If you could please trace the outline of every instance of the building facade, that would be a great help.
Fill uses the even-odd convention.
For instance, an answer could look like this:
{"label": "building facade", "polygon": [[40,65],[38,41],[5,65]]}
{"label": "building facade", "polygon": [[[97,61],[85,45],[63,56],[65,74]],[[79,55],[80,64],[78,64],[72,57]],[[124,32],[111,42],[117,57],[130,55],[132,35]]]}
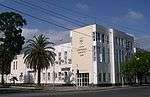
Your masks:
{"label": "building facade", "polygon": [[78,71],[78,85],[83,86],[87,85],[88,84],[117,84],[122,82],[122,79],[120,73],[120,64],[125,61],[132,56],[133,52],[133,48],[134,38],[131,36],[125,33],[112,28],[108,28],[94,24],[95,25],[91,25],[75,29],[76,30],[71,31],[71,36],[72,42],[71,40],[72,46],[72,61],[73,69],[77,71]]}
{"label": "building facade", "polygon": [[[131,36],[125,33],[112,28],[109,28],[105,27],[96,24],[90,25],[84,27],[78,28],[71,31],[70,32],[70,36],[71,40],[70,43],[66,43],[55,46],[56,58],[55,64],[51,66],[46,70],[41,71],[41,82],[44,83],[66,84],[78,84],[78,86],[87,86],[90,84],[117,84],[122,82],[123,80],[120,73],[120,66],[122,62],[124,62],[130,58],[134,52],[133,53],[134,42],[134,38]],[[23,54],[21,55],[17,55],[16,59],[13,60],[11,64],[11,77],[14,76],[18,78],[17,84],[18,83],[36,83],[37,81],[37,74],[35,73],[24,64]]]}
{"label": "building facade", "polygon": [[[42,70],[41,75],[41,83],[45,83],[46,84],[50,83],[61,84],[68,84],[72,83],[73,78],[72,77],[73,75],[72,70],[71,49],[71,43],[67,43],[63,44],[57,45],[53,48],[55,48],[56,58],[55,64],[51,65],[50,65],[48,69]],[[36,83],[37,81],[37,73],[36,73],[31,69],[24,63],[24,57],[23,59],[24,54],[19,54],[21,55],[17,55],[15,59],[12,61],[11,66],[11,77],[15,77],[19,80],[15,82],[17,83]]]}

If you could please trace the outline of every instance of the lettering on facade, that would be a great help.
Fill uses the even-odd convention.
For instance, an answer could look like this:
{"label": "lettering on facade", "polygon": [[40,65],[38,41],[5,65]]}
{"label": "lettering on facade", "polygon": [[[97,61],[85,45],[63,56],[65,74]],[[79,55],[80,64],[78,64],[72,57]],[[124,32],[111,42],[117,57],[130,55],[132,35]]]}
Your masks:
{"label": "lettering on facade", "polygon": [[87,50],[87,49],[84,44],[84,37],[80,37],[79,40],[80,44],[77,50],[77,51],[79,55],[80,56],[84,56],[86,54]]}

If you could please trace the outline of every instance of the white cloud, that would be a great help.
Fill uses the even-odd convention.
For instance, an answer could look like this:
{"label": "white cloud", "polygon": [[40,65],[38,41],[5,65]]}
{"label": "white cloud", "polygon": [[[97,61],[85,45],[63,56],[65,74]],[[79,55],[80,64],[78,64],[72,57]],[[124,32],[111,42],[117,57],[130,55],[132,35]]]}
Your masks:
{"label": "white cloud", "polygon": [[70,41],[69,32],[67,31],[57,32],[53,30],[43,31],[38,30],[40,29],[23,29],[23,33],[22,34],[25,38],[26,40],[34,38],[32,37],[35,36],[42,34],[46,36],[46,37],[50,39],[50,41],[55,43],[56,44],[64,43],[65,42],[69,42]]}
{"label": "white cloud", "polygon": [[129,10],[127,14],[125,16],[126,18],[135,19],[143,19],[144,17],[144,16],[141,12],[130,10]]}
{"label": "white cloud", "polygon": [[114,17],[112,17],[112,21],[113,23],[117,23],[120,22],[118,23],[124,22],[125,23],[136,24],[141,20],[144,18],[144,14],[142,12],[138,11],[136,11],[129,9],[128,12],[123,15],[118,16]]}
{"label": "white cloud", "polygon": [[76,6],[77,8],[84,11],[88,11],[89,10],[89,6],[87,4],[77,3]]}
{"label": "white cloud", "polygon": [[25,29],[27,28],[23,29],[23,33],[22,34],[26,39],[26,40],[34,38],[32,37],[35,36],[39,34],[39,30],[37,29]]}

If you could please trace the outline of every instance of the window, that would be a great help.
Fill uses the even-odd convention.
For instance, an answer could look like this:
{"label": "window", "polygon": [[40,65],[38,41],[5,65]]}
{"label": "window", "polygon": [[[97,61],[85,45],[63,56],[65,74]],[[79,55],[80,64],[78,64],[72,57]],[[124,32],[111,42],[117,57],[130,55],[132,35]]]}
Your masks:
{"label": "window", "polygon": [[107,44],[109,44],[109,38],[108,34],[106,38],[107,40]]}
{"label": "window", "polygon": [[61,76],[61,72],[60,73],[59,71],[58,76]]}
{"label": "window", "polygon": [[61,51],[60,53],[59,51],[58,56],[59,65],[61,65]]}
{"label": "window", "polygon": [[119,47],[121,44],[121,39],[119,37],[118,43],[119,41]]}
{"label": "window", "polygon": [[96,61],[96,48],[97,47],[93,46],[93,61]]}
{"label": "window", "polygon": [[116,37],[115,36],[115,41],[116,45],[120,45],[120,38]]}
{"label": "window", "polygon": [[55,78],[57,78],[57,73],[55,73]]}
{"label": "window", "polygon": [[45,73],[43,73],[43,80],[45,80]]}
{"label": "window", "polygon": [[105,36],[106,35],[102,34],[102,43],[106,42],[105,41]]}
{"label": "window", "polygon": [[89,82],[89,73],[79,73],[77,78],[78,86],[88,86]]}
{"label": "window", "polygon": [[122,50],[119,50],[119,61],[121,65],[122,59]]}
{"label": "window", "polygon": [[72,60],[70,59],[68,59],[68,63],[71,64],[72,62]]}
{"label": "window", "polygon": [[20,82],[23,81],[23,73],[21,72],[19,76],[19,80]]}
{"label": "window", "polygon": [[96,35],[97,41],[101,42],[100,37],[100,33],[97,32]]}
{"label": "window", "polygon": [[124,62],[124,53],[123,49],[121,53],[122,55],[122,62]]}
{"label": "window", "polygon": [[101,49],[98,45],[97,50],[98,58],[99,62],[102,62],[102,54]]}
{"label": "window", "polygon": [[121,46],[123,46],[124,42],[122,37],[121,42]]}
{"label": "window", "polygon": [[64,72],[66,78],[68,76],[67,72]]}
{"label": "window", "polygon": [[58,77],[60,81],[61,79],[61,72],[58,72]]}
{"label": "window", "polygon": [[105,62],[105,47],[103,47],[102,50],[102,61]]}
{"label": "window", "polygon": [[106,54],[105,58],[106,56],[105,60],[107,61],[104,62],[109,63],[110,61],[110,53],[109,55],[110,51],[109,53],[109,48],[105,48],[106,50],[105,54],[106,52],[105,56]]}
{"label": "window", "polygon": [[111,81],[111,77],[109,72],[108,75],[108,81]]}
{"label": "window", "polygon": [[118,56],[119,58],[118,53],[118,49],[116,49],[115,52],[116,57],[115,60],[117,66],[118,64]]}
{"label": "window", "polygon": [[64,54],[64,61],[66,65],[67,63],[67,51],[65,51]]}
{"label": "window", "polygon": [[13,63],[13,70],[15,70],[15,60]]}
{"label": "window", "polygon": [[17,69],[17,60],[16,62],[16,71]]}
{"label": "window", "polygon": [[50,72],[48,72],[48,80],[50,80]]}
{"label": "window", "polygon": [[98,76],[99,83],[100,82],[102,81],[102,73],[99,73]]}
{"label": "window", "polygon": [[106,73],[103,73],[103,82],[106,82]]}
{"label": "window", "polygon": [[127,40],[123,39],[123,47],[126,47],[126,41]]}
{"label": "window", "polygon": [[115,37],[115,43],[117,46],[117,37]]}
{"label": "window", "polygon": [[95,32],[92,33],[93,41],[95,41]]}

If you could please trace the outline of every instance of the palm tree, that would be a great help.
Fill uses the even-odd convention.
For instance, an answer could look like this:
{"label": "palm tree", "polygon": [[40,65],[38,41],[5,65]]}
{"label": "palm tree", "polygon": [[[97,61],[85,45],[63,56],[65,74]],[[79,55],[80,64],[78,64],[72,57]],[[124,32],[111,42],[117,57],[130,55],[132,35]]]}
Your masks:
{"label": "palm tree", "polygon": [[41,70],[46,69],[51,65],[49,64],[54,64],[55,59],[55,55],[56,55],[54,52],[55,49],[53,47],[54,43],[48,41],[48,37],[47,39],[44,35],[40,35],[36,37],[34,35],[33,39],[28,40],[27,43],[28,43],[26,47],[24,48],[25,50],[24,55],[24,59],[25,57],[24,63],[29,66],[29,68],[33,69],[35,73],[37,70],[38,76],[37,84],[40,86],[41,78]]}

